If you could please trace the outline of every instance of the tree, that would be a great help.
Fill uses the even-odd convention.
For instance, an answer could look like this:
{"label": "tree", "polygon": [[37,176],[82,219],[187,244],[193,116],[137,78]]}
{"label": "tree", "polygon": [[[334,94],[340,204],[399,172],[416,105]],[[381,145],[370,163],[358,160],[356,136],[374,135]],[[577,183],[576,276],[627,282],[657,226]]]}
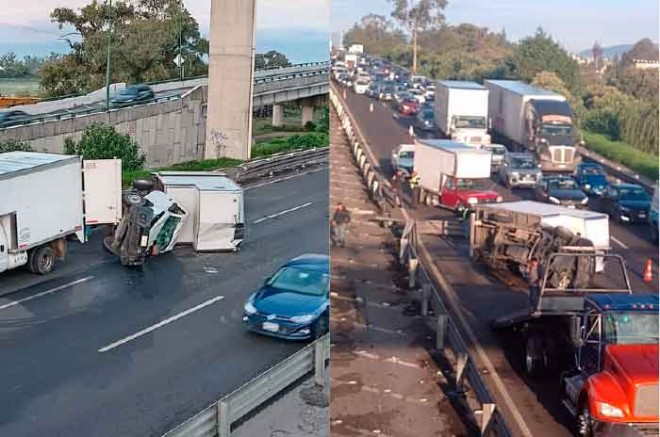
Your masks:
{"label": "tree", "polygon": [[371,54],[383,56],[388,50],[398,45],[405,43],[405,36],[399,31],[394,30],[392,26],[392,22],[382,15],[373,14],[369,14],[361,18],[360,22],[353,25],[353,27],[344,34],[343,46],[349,46],[352,44],[362,44],[366,52]]}
{"label": "tree", "polygon": [[15,151],[19,151],[32,152],[33,150],[29,142],[19,140],[15,139],[9,139],[4,141],[0,142],[0,153],[3,153]]}
{"label": "tree", "polygon": [[394,9],[391,15],[394,18],[403,26],[409,29],[412,34],[413,44],[413,64],[412,66],[413,74],[417,74],[417,40],[419,31],[423,31],[438,25],[444,22],[444,18],[443,11],[447,4],[447,0],[417,0],[413,5],[407,0],[387,0],[393,5]]}
{"label": "tree", "polygon": [[283,54],[279,52],[274,50],[270,50],[264,54],[255,54],[255,68],[258,69],[270,68],[285,67],[290,66],[291,64],[288,58]]}
{"label": "tree", "polygon": [[579,67],[576,61],[572,59],[564,49],[539,27],[534,36],[523,39],[516,49],[512,57],[512,62],[514,69],[513,73],[519,78],[527,82],[532,81],[537,74],[543,71],[555,72],[573,94],[579,94],[581,83],[580,85]]}
{"label": "tree", "polygon": [[623,92],[636,98],[653,102],[658,100],[658,91],[659,78],[657,69],[637,69],[635,65],[635,61],[640,60],[658,60],[658,48],[648,39],[644,39],[639,41],[628,51],[623,54],[620,60],[615,61],[606,73],[606,80],[609,85],[615,86]]}
{"label": "tree", "polygon": [[64,149],[66,154],[79,155],[86,159],[107,159],[118,158],[122,160],[122,169],[126,171],[138,170],[144,168],[146,161],[146,156],[140,152],[139,144],[129,136],[131,135],[118,133],[113,126],[95,123],[89,126],[85,129],[81,138],[77,143],[69,137],[65,139]]}
{"label": "tree", "polygon": [[184,60],[185,73],[190,76],[204,74],[207,70],[202,58],[208,51],[208,42],[200,36],[198,24],[185,8],[181,0],[138,0],[113,2],[111,9],[106,2],[95,1],[76,11],[69,8],[56,8],[51,14],[51,19],[59,25],[60,29],[73,28],[78,38],[66,38],[71,51],[63,56],[49,60],[40,74],[40,83],[46,94],[52,96],[75,92],[91,91],[104,85],[107,59],[108,25],[111,32],[111,82],[147,82],[168,79],[178,76],[178,69],[173,60],[180,52]]}

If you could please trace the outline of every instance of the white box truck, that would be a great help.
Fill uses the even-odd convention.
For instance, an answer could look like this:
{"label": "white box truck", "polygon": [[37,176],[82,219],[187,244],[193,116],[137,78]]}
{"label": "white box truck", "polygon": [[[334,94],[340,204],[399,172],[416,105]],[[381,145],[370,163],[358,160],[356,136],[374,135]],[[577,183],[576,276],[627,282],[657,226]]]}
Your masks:
{"label": "white box truck", "polygon": [[504,80],[487,80],[483,82],[489,92],[488,110],[491,121],[493,135],[498,142],[502,142],[513,151],[529,150],[537,155],[543,171],[559,171],[572,172],[581,161],[576,146],[580,143],[573,125],[573,115],[569,104],[564,96],[541,88],[518,81]]}
{"label": "white box truck", "polygon": [[212,251],[238,250],[245,237],[244,194],[244,190],[232,180],[222,173],[214,172],[160,172],[155,175],[162,185],[162,190],[187,212],[189,216],[177,237],[177,243],[192,244],[194,250],[199,252]]}
{"label": "white box truck", "polygon": [[446,138],[469,145],[478,147],[490,144],[491,140],[488,130],[488,91],[485,87],[474,82],[445,80],[437,82],[435,92],[435,118],[436,124],[441,132]]}
{"label": "white box truck", "polygon": [[67,237],[74,236],[81,243],[85,242],[85,225],[117,224],[121,217],[121,160],[92,160],[83,162],[79,156],[73,156],[25,152],[9,152],[0,154],[0,260],[0,272],[25,265],[32,273],[45,274],[53,270],[56,260],[65,258]]}
{"label": "white box truck", "polygon": [[489,151],[475,148],[455,141],[438,139],[428,140],[417,138],[415,142],[414,170],[420,177],[420,200],[428,205],[435,204],[458,211],[474,208],[478,204],[503,201],[498,193],[492,190],[493,183],[489,180],[491,173],[491,155]]}

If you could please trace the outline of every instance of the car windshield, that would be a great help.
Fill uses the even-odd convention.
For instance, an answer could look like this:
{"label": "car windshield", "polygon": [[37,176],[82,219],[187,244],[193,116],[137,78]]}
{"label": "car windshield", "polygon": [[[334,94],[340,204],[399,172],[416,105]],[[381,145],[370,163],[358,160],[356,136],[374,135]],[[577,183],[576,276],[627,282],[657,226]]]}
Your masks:
{"label": "car windshield", "polygon": [[538,168],[534,159],[530,157],[512,157],[511,164],[512,168],[517,169],[529,170]]}
{"label": "car windshield", "polygon": [[455,119],[455,128],[469,128],[482,129],[486,128],[486,124],[485,117],[463,116],[456,116]]}
{"label": "car windshield", "polygon": [[486,179],[457,179],[457,186],[458,190],[489,190],[492,184],[491,184],[490,180]]}
{"label": "car windshield", "polygon": [[422,116],[424,120],[433,120],[434,118],[434,112],[432,111],[426,110],[422,112]]}
{"label": "car windshield", "polygon": [[572,133],[572,125],[565,125],[557,124],[559,125],[551,124],[543,124],[541,130],[541,134],[548,136],[570,136]]}
{"label": "car windshield", "polygon": [[279,270],[268,283],[268,285],[276,288],[288,290],[298,293],[310,295],[320,296],[324,295],[328,287],[329,281],[329,276],[327,273],[314,270],[308,270],[290,266]]}
{"label": "car windshield", "polygon": [[361,86],[369,84],[368,83],[368,82],[364,80],[359,80],[355,83],[357,83],[357,85],[361,85]]}
{"label": "car windshield", "polygon": [[603,317],[604,325],[603,324],[604,341],[609,344],[658,344],[658,339],[659,321],[658,312],[616,311],[605,312]]}
{"label": "car windshield", "polygon": [[647,200],[651,197],[641,188],[630,188],[618,187],[617,189],[618,195],[620,199],[631,200]]}
{"label": "car windshield", "polygon": [[585,175],[604,175],[605,173],[601,166],[587,166],[582,168],[582,174]]}
{"label": "car windshield", "polygon": [[570,179],[553,179],[548,182],[548,186],[550,189],[563,190],[577,190],[578,187],[574,180]]}
{"label": "car windshield", "polygon": [[119,94],[124,95],[132,95],[130,96],[136,95],[139,93],[140,89],[136,87],[130,87],[126,88]]}
{"label": "car windshield", "polygon": [[505,155],[506,151],[506,149],[505,148],[497,147],[488,148],[488,150],[490,150],[493,155],[497,155],[501,156]]}
{"label": "car windshield", "polygon": [[401,151],[403,152],[399,152],[399,157],[405,159],[414,159],[414,151]]}

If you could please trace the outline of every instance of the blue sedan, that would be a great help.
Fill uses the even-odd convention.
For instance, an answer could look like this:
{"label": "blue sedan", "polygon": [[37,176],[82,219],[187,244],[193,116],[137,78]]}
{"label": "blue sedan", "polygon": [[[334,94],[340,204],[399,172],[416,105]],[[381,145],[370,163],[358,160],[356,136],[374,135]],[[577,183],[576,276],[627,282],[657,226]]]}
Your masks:
{"label": "blue sedan", "polygon": [[261,334],[286,339],[296,340],[316,339],[327,333],[329,325],[329,259],[328,255],[306,254],[293,259],[286,263],[273,275],[267,279],[261,288],[250,296],[244,306],[243,322],[248,330]]}
{"label": "blue sedan", "polygon": [[605,170],[599,164],[588,162],[583,162],[576,168],[574,177],[578,184],[585,193],[589,195],[602,196],[610,187]]}

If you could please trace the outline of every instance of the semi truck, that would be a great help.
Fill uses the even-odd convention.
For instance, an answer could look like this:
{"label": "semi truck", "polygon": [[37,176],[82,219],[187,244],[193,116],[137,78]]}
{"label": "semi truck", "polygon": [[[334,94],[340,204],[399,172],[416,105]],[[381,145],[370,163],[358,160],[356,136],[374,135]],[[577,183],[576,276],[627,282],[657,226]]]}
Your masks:
{"label": "semi truck", "polygon": [[564,96],[550,91],[518,81],[504,80],[485,80],[484,84],[488,91],[488,110],[493,135],[498,142],[502,142],[513,151],[528,150],[536,154],[544,172],[572,172],[581,161],[576,146],[583,143],[578,138],[574,127],[572,111]]}
{"label": "semi truck", "polygon": [[478,147],[492,143],[488,131],[488,97],[489,91],[485,87],[474,82],[464,81],[447,81],[438,81],[435,90],[435,118],[436,124],[441,132],[446,138],[469,145]]}
{"label": "semi truck", "polygon": [[[577,210],[555,205],[531,201],[517,201],[491,205],[479,205],[471,222],[470,243],[470,251],[472,258],[476,261],[485,263],[491,270],[509,271],[519,275],[523,275],[532,258],[536,257],[542,262],[562,247],[567,246],[590,247],[596,254],[607,254],[610,250],[609,218],[606,214],[585,210]],[[599,259],[596,267],[598,272],[603,270],[603,260]]]}
{"label": "semi truck", "polygon": [[[658,352],[658,317],[659,299],[657,294],[633,294],[627,274],[624,260],[618,254],[597,255],[581,248],[567,248],[546,258],[538,298],[530,299],[528,307],[491,320],[493,329],[515,331],[523,344],[521,358],[523,370],[532,378],[559,375],[563,404],[574,417],[574,435],[579,436],[635,436],[658,435]],[[594,266],[597,258],[606,258],[607,271],[596,273]]]}
{"label": "semi truck", "polygon": [[466,209],[472,209],[479,204],[501,202],[502,198],[497,192],[492,190],[493,183],[489,180],[491,173],[491,155],[489,151],[475,148],[455,141],[438,139],[428,140],[416,138],[413,166],[420,179],[420,200],[427,205],[437,205],[460,212]]}
{"label": "semi truck", "polygon": [[16,151],[0,154],[0,190],[2,197],[0,204],[0,272],[24,266],[31,272],[44,275],[50,272],[58,261],[66,257],[68,239],[73,238],[84,244],[87,240],[85,231],[87,226],[103,224],[115,225],[121,220],[121,160],[83,160],[78,156],[59,155]]}

